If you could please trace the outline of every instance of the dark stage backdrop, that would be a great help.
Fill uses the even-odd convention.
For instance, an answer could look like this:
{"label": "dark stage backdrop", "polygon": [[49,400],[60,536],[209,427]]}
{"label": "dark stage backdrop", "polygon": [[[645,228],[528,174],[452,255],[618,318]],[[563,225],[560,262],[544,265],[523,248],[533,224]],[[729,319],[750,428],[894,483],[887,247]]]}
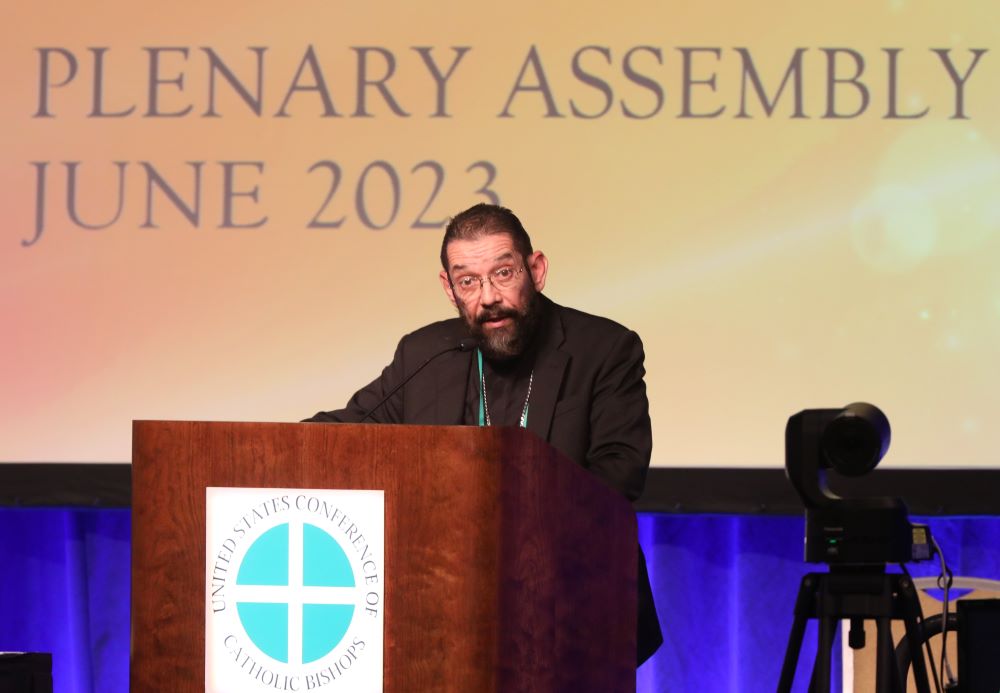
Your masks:
{"label": "dark stage backdrop", "polygon": [[[774,690],[780,670],[800,578],[812,568],[801,562],[803,527],[802,517],[781,515],[725,515],[641,513],[640,540],[648,558],[652,583],[666,634],[665,646],[639,671],[639,692],[690,691],[752,693]],[[127,690],[129,654],[129,590],[130,510],[121,509],[45,508],[0,508],[0,650],[52,651],[57,693],[114,693]],[[996,517],[926,517],[956,574],[996,578],[1000,573],[1000,518]],[[796,690],[803,690],[814,647],[804,648]],[[911,565],[914,575],[933,575],[935,563]],[[810,627],[805,642],[811,646],[815,632]]]}

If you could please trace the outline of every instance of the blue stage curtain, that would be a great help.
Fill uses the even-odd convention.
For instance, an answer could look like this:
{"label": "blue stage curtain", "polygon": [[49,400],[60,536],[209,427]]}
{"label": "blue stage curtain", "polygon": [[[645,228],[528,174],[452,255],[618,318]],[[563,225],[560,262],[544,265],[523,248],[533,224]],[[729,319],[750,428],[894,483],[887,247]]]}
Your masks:
{"label": "blue stage curtain", "polygon": [[[772,516],[642,514],[639,521],[640,540],[644,548],[666,640],[661,650],[638,671],[639,692],[686,691],[753,693],[775,690],[785,651],[801,576],[824,568],[802,563],[803,521],[800,517]],[[56,693],[114,693],[127,691],[129,652],[129,560],[130,512],[126,510],[0,508],[0,649],[52,652]],[[930,524],[956,575],[1000,578],[1000,517],[919,519]],[[814,623],[807,631],[794,690],[805,692],[815,650]],[[915,576],[936,574],[936,562],[910,565]]]}
{"label": "blue stage curtain", "polygon": [[122,509],[0,508],[0,650],[52,652],[53,656],[53,680],[55,693],[111,693],[128,691],[130,587],[130,510]]}
{"label": "blue stage curtain", "polygon": [[[776,690],[801,577],[811,569],[802,562],[804,519],[784,516],[700,515],[641,515],[639,525],[640,541],[648,558],[655,600],[665,635],[664,646],[639,670],[639,691],[683,690],[744,692]],[[796,690],[804,690],[815,653],[815,626],[810,624],[803,642]],[[840,672],[839,641],[835,647],[834,669]],[[833,690],[840,690],[839,680],[834,680]]]}
{"label": "blue stage curtain", "polygon": [[[646,554],[657,607],[666,636],[664,645],[638,672],[639,691],[646,693],[683,690],[740,693],[775,692],[793,620],[795,602],[802,576],[810,572],[825,572],[825,566],[803,563],[804,518],[783,516],[642,514],[639,519],[640,542]],[[955,575],[1000,579],[1000,517],[914,517],[910,520],[929,524]],[[816,649],[816,623],[812,620],[806,629],[793,691],[806,691]],[[914,577],[937,575],[939,566],[936,560],[907,565]],[[834,671],[840,672],[840,647],[839,636],[834,648]],[[832,678],[832,691],[842,690],[837,673]],[[869,637],[874,637],[874,625],[868,624]]]}

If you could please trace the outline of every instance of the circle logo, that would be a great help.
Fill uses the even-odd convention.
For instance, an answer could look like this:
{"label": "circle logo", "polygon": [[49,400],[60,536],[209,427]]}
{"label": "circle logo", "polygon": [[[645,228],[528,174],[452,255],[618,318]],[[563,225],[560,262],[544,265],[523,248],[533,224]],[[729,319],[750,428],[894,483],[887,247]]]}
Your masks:
{"label": "circle logo", "polygon": [[335,538],[316,525],[308,523],[294,526],[285,522],[266,531],[250,545],[240,566],[233,595],[241,624],[253,644],[268,657],[285,664],[309,664],[326,656],[343,640],[354,616],[355,576],[348,557]]}
{"label": "circle logo", "polygon": [[206,693],[261,693],[314,691],[318,693],[381,693],[383,677],[384,620],[383,615],[384,491],[368,490],[215,488],[206,488],[206,578],[206,620],[205,643]]}

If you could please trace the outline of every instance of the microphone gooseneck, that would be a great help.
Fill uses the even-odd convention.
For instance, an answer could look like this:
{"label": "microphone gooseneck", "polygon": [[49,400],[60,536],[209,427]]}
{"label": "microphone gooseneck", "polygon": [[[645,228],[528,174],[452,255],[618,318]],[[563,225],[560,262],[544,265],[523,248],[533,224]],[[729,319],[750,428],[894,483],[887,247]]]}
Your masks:
{"label": "microphone gooseneck", "polygon": [[471,351],[478,347],[479,343],[477,339],[471,337],[467,337],[460,340],[458,344],[446,348],[432,355],[423,362],[420,366],[407,376],[387,394],[374,406],[366,412],[358,423],[363,423],[369,419],[375,411],[376,411],[397,392],[433,361],[443,355],[454,351],[467,352]]}

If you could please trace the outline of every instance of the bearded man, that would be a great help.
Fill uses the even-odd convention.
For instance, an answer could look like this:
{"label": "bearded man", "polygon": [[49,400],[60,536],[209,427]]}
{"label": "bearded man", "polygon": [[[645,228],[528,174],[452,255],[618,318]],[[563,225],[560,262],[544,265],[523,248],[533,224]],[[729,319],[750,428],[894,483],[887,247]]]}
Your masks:
{"label": "bearded man", "polygon": [[[651,430],[644,381],[643,350],[639,336],[615,322],[555,304],[543,295],[549,261],[541,251],[535,251],[519,219],[507,208],[480,203],[451,219],[442,242],[440,282],[461,317],[434,323],[401,338],[393,359],[381,376],[353,396],[345,409],[318,413],[307,421],[401,423],[435,425],[499,425],[526,427],[632,501],[640,497],[651,458]],[[663,642],[642,555],[639,551],[637,664],[646,660]],[[420,375],[393,392],[409,376],[425,366]]]}

